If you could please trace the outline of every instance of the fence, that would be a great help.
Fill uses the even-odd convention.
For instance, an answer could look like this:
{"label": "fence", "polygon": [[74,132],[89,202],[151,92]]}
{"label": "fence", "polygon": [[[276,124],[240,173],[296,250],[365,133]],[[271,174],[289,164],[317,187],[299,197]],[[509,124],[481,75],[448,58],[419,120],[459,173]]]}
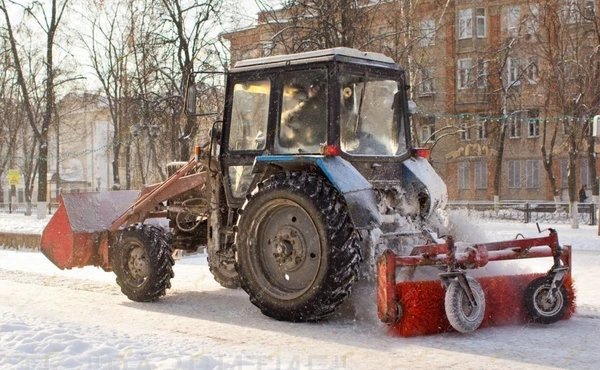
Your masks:
{"label": "fence", "polygon": [[[539,202],[502,202],[498,203],[488,202],[449,202],[447,206],[448,210],[466,210],[470,216],[475,216],[486,219],[502,220],[521,221],[525,223],[535,222],[552,223],[570,223],[569,207],[569,203]],[[597,205],[593,203],[580,203],[578,206],[578,219],[579,223],[593,225],[597,225]]]}
{"label": "fence", "polygon": [[[22,214],[26,213],[27,209],[27,203],[0,203],[0,213],[7,213]],[[47,205],[48,214],[52,214],[58,207],[58,203],[52,202]],[[31,203],[31,212],[36,213],[37,211],[37,203]]]}
{"label": "fence", "polygon": [[[498,203],[488,202],[448,202],[447,209],[452,210],[465,210],[471,215],[486,219],[520,221],[527,223],[533,222],[554,223],[570,223],[569,208],[569,203],[537,202],[502,202]],[[593,225],[597,225],[597,205],[593,203],[582,203],[578,205],[578,211],[579,223]],[[20,203],[12,204],[6,203],[0,203],[0,213],[11,213],[22,214],[26,212],[26,203]],[[58,208],[58,203],[48,203],[48,214],[52,214]],[[30,209],[35,213],[37,209],[37,205],[33,202]]]}

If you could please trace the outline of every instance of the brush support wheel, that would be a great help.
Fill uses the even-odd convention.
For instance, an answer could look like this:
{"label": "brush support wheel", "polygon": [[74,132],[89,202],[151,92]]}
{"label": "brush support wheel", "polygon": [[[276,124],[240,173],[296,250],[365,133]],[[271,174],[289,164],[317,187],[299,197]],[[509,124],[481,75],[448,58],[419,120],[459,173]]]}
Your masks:
{"label": "brush support wheel", "polygon": [[533,322],[545,324],[552,324],[562,319],[568,310],[569,306],[569,301],[566,288],[562,284],[553,296],[548,295],[552,285],[553,278],[550,276],[543,276],[531,281],[525,290],[524,297],[524,306],[529,317]]}
{"label": "brush support wheel", "polygon": [[473,293],[476,305],[473,305],[470,301],[467,294],[458,279],[452,280],[447,288],[445,296],[445,310],[448,320],[454,329],[462,333],[467,333],[476,330],[480,325],[483,320],[485,312],[485,296],[481,285],[473,278],[467,276],[466,279]]}

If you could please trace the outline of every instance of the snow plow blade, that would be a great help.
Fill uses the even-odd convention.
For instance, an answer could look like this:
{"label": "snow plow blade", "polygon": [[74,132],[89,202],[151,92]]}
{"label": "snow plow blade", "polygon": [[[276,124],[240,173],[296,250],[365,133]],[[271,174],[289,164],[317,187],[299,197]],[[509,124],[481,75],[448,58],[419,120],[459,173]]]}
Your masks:
{"label": "snow plow blade", "polygon": [[[550,236],[537,238],[524,238],[498,242],[471,245],[459,251],[450,236],[445,243],[416,246],[409,256],[399,256],[388,250],[379,257],[377,265],[377,283],[378,315],[381,321],[389,325],[389,335],[407,337],[442,333],[452,331],[469,332],[478,328],[522,324],[533,322],[548,324],[570,318],[575,312],[575,291],[570,273],[571,246],[559,246],[556,232],[550,228]],[[466,275],[466,270],[484,266],[490,261],[499,261],[550,256],[554,262],[549,272],[517,275],[487,276],[474,279]],[[447,271],[439,274],[440,280],[408,281],[396,282],[396,269],[416,266],[439,266]]]}
{"label": "snow plow blade", "polygon": [[46,257],[61,269],[68,269],[90,265],[106,268],[101,261],[105,260],[98,255],[100,243],[107,242],[109,229],[114,220],[126,211],[138,196],[139,191],[114,191],[110,192],[88,193],[76,193],[60,194],[59,199],[59,206],[42,233],[41,244],[41,250]]}

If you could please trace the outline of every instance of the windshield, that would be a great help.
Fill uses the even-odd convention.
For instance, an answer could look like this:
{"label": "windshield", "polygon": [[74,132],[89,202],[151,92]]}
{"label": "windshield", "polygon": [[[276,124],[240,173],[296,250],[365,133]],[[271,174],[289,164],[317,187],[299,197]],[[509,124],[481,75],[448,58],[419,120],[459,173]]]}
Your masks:
{"label": "windshield", "polygon": [[403,115],[399,114],[401,109],[399,95],[399,81],[392,79],[364,76],[346,75],[340,77],[341,81],[340,88],[341,109],[340,113],[341,133],[341,148],[344,152],[354,155],[361,155],[398,156],[406,153],[407,148],[405,135]]}

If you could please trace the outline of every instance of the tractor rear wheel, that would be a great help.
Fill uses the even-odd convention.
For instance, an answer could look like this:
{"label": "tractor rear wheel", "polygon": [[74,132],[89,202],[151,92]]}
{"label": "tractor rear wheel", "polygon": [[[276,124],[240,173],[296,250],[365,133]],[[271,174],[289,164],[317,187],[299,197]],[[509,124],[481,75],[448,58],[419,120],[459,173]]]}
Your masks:
{"label": "tractor rear wheel", "polygon": [[172,251],[166,233],[161,229],[150,225],[139,224],[126,228],[123,232],[113,251],[113,268],[117,277],[116,281],[125,295],[133,301],[144,302],[154,301],[166,294],[166,289],[170,288],[170,280],[174,275],[172,268],[174,261],[171,255]]}
{"label": "tractor rear wheel", "polygon": [[328,181],[317,175],[300,172],[275,174],[258,186],[243,206],[238,222],[235,242],[237,255],[236,262],[242,288],[249,294],[250,301],[266,315],[279,320],[292,321],[314,321],[327,317],[350,295],[352,283],[358,279],[358,265],[361,259],[356,233],[350,220],[344,200]]}
{"label": "tractor rear wheel", "polygon": [[564,317],[569,307],[569,300],[566,288],[562,284],[554,295],[549,297],[548,294],[552,286],[553,277],[543,276],[532,280],[525,289],[524,298],[524,303],[527,314],[533,322],[545,324],[551,324],[559,321]]}

